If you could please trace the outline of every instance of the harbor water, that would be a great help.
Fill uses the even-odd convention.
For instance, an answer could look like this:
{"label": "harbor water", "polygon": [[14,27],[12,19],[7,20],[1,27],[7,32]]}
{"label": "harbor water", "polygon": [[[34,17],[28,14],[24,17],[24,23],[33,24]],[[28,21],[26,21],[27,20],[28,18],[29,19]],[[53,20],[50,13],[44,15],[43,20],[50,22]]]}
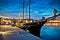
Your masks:
{"label": "harbor water", "polygon": [[43,40],[60,40],[60,26],[43,26],[41,29],[40,35]]}

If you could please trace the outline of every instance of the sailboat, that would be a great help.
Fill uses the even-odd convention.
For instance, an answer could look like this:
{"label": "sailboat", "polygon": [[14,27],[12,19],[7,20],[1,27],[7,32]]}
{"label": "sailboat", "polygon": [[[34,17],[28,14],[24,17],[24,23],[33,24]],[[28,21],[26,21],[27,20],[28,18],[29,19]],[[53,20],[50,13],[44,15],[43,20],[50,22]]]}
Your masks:
{"label": "sailboat", "polygon": [[60,14],[56,15],[57,12],[55,8],[53,11],[54,12],[54,16],[48,18],[41,21],[31,22],[32,23],[27,23],[23,24],[27,27],[23,27],[20,29],[29,30],[30,33],[36,36],[40,37],[40,31],[42,27],[48,20],[53,19],[58,16],[60,16]]}
{"label": "sailboat", "polygon": [[[48,18],[41,21],[31,22],[22,24],[25,26],[23,27],[18,27],[25,30],[29,30],[30,33],[36,36],[40,37],[40,31],[42,27],[47,21],[47,20],[54,19],[54,17],[59,16],[60,14],[56,15],[55,15],[57,12],[55,8],[54,11],[54,16]],[[29,1],[29,20],[27,21],[30,21],[30,0]],[[24,0],[23,2],[23,22],[24,20]]]}

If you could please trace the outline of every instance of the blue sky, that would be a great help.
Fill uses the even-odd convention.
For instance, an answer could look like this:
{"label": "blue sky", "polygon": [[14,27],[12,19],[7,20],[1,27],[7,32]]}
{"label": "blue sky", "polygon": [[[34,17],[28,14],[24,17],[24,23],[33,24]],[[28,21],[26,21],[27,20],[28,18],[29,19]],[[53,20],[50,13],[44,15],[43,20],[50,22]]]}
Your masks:
{"label": "blue sky", "polygon": [[[31,10],[31,18],[39,19],[43,16],[48,17],[53,15],[53,11],[52,13],[53,8],[56,8],[60,13],[60,0],[30,0],[31,1],[30,5],[32,6],[30,6],[31,8],[30,12]],[[21,18],[22,16],[22,0],[0,0],[0,15],[5,16],[7,16],[18,17],[18,13],[20,13]],[[24,7],[25,11],[25,17],[28,17],[28,3],[27,5],[28,1],[28,0],[24,0],[25,4],[24,6],[25,8]]]}

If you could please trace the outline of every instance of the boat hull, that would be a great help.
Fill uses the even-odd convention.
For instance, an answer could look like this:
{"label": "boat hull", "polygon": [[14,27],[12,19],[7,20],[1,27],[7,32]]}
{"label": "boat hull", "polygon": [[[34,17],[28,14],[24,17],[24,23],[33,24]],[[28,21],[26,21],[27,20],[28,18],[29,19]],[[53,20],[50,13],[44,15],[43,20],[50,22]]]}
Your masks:
{"label": "boat hull", "polygon": [[42,27],[45,23],[47,21],[41,21],[43,22],[31,23],[24,24],[28,26],[26,27],[20,27],[20,28],[25,30],[29,30],[30,33],[36,36],[40,37],[40,31]]}

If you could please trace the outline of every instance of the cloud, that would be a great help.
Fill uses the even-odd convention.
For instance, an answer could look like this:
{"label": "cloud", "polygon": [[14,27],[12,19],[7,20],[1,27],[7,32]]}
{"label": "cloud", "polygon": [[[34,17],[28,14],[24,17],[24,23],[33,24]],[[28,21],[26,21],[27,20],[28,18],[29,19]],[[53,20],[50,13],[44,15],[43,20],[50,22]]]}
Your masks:
{"label": "cloud", "polygon": [[[33,17],[38,18],[39,18],[43,16],[49,17],[47,16],[50,15],[50,17],[53,13],[52,10],[53,12],[53,8],[55,8],[59,10],[60,10],[60,4],[59,0],[29,0],[31,1],[30,6],[31,10],[30,8],[31,16],[31,18],[35,18]],[[17,16],[19,12],[22,14],[22,0],[0,0],[0,13],[2,13],[2,15],[7,14],[14,16]],[[25,0],[25,4],[24,2],[25,6],[24,4],[25,9],[24,7],[25,11],[25,16],[28,16],[28,10],[29,12],[28,4],[28,0]],[[53,3],[52,4],[52,2],[53,2]]]}

